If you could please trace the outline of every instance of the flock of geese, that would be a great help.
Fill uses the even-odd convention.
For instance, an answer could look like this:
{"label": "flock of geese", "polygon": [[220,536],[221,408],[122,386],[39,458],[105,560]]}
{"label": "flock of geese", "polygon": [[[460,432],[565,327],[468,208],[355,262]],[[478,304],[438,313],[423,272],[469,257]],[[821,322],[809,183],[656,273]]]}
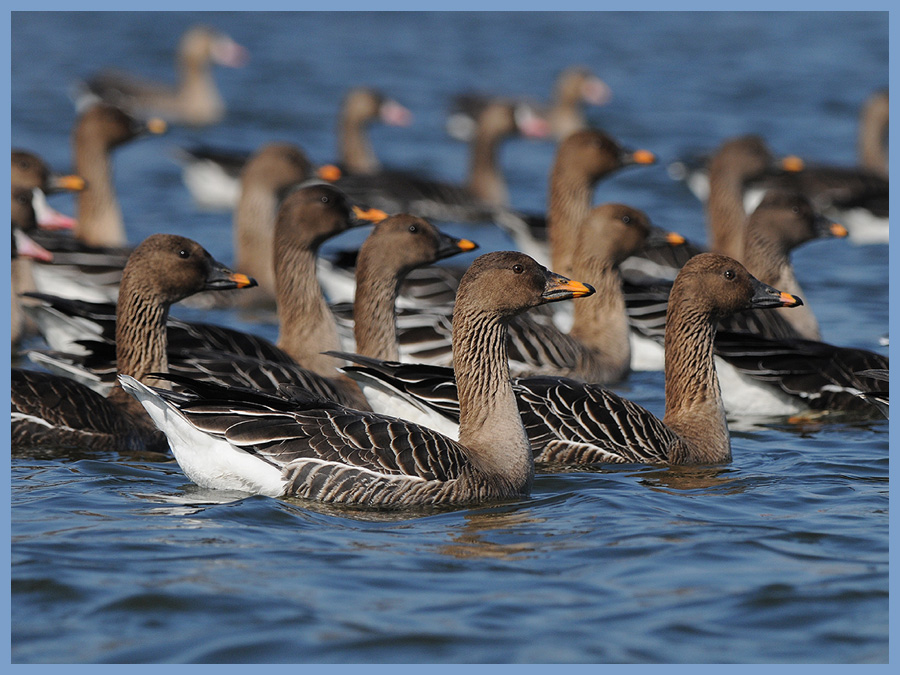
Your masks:
{"label": "flock of geese", "polygon": [[[201,486],[378,508],[439,504],[469,504],[526,497],[538,469],[604,463],[719,463],[731,460],[727,413],[887,415],[888,359],[876,353],[823,343],[813,308],[806,305],[789,257],[794,248],[817,237],[854,235],[854,228],[836,223],[839,213],[870,211],[887,233],[886,92],[874,96],[861,123],[862,167],[806,167],[795,157],[776,158],[756,135],[727,140],[699,166],[674,166],[706,200],[709,252],[655,226],[645,212],[624,203],[592,204],[595,185],[614,172],[657,162],[653,152],[627,149],[607,133],[587,126],[581,107],[608,99],[607,85],[581,67],[561,74],[552,104],[462,96],[447,129],[470,144],[470,171],[465,183],[451,184],[380,165],[366,135],[371,122],[406,125],[412,117],[402,105],[368,88],[348,92],[339,119],[340,161],[316,167],[297,146],[272,143],[244,156],[199,146],[180,151],[185,183],[201,207],[233,210],[235,272],[213,259],[201,245],[180,235],[154,234],[130,249],[111,174],[114,148],[172,124],[200,126],[218,122],[226,110],[211,76],[211,64],[242,65],[247,52],[229,38],[206,27],[183,35],[178,54],[179,84],[172,89],[109,72],[81,85],[73,141],[75,175],[57,175],[33,152],[12,150],[12,324],[14,345],[24,333],[39,332],[48,347],[27,354],[41,369],[12,369],[12,446],[170,452],[188,478]],[[496,156],[503,140],[514,135],[558,138],[546,214],[523,214],[512,208]],[[274,307],[279,321],[278,343],[226,327],[174,319],[168,309],[182,300],[200,307]],[[477,246],[440,231],[431,221],[487,223],[506,229],[521,250],[482,254],[466,269],[431,264]],[[666,409],[662,420],[607,387],[646,367],[664,369]],[[327,261],[318,255],[323,242],[351,228],[375,224],[360,250]],[[59,190],[78,192],[76,220],[50,210],[44,195]]]}

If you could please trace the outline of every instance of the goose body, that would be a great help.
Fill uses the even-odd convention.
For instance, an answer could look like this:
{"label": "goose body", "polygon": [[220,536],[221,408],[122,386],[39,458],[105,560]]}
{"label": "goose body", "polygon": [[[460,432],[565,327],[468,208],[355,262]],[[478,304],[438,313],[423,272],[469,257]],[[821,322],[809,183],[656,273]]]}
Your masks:
{"label": "goose body", "polygon": [[498,252],[479,257],[461,281],[455,312],[459,318],[453,338],[459,349],[455,357],[461,401],[460,442],[455,442],[430,430],[398,419],[362,412],[314,400],[268,396],[197,387],[192,394],[174,394],[154,390],[126,377],[122,384],[141,401],[157,424],[166,432],[180,466],[192,480],[203,486],[380,508],[440,504],[471,504],[528,496],[533,478],[533,458],[516,410],[505,361],[504,324],[509,317],[537,304],[590,294],[590,287],[552,274],[522,253]]}
{"label": "goose body", "polygon": [[241,67],[247,60],[247,51],[226,35],[208,27],[198,26],[186,32],[181,38],[177,53],[178,82],[175,86],[143,80],[123,71],[106,71],[78,84],[75,91],[77,108],[81,109],[92,102],[101,100],[126,110],[138,117],[159,116],[173,123],[195,126],[205,126],[219,122],[225,115],[225,104],[212,77],[210,64]]}
{"label": "goose body", "polygon": [[[116,335],[116,360],[119,371],[143,380],[153,372],[165,372],[168,366],[165,324],[170,305],[193,292],[208,289],[222,289],[251,286],[254,282],[246,276],[233,273],[216,261],[201,247],[189,239],[173,235],[151,235],[130,256],[123,278],[123,292],[117,310]],[[57,376],[14,369],[12,384],[12,438],[15,446],[50,445],[56,447],[84,447],[114,449],[133,449],[137,446],[152,450],[165,451],[165,439],[156,431],[133,401],[118,387],[105,398],[77,383]]]}

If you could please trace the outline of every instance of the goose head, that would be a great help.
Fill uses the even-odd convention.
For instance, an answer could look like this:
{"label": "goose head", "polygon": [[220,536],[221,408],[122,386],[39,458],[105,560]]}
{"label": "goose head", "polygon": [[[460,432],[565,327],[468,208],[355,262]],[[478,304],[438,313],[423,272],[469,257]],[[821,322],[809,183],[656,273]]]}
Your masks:
{"label": "goose head", "polygon": [[656,160],[655,155],[647,150],[627,150],[609,135],[599,129],[584,129],[572,133],[560,143],[557,153],[556,165],[583,174],[593,181],[598,180],[605,175],[622,167],[632,164],[653,164]]}
{"label": "goose head", "polygon": [[351,203],[342,191],[328,184],[318,183],[299,187],[291,191],[283,200],[277,218],[275,233],[275,247],[295,245],[299,243],[314,250],[326,240],[354,227],[379,222],[385,218],[386,214],[376,209],[364,209]]}
{"label": "goose head", "polygon": [[139,120],[117,107],[103,103],[96,103],[83,111],[78,117],[74,130],[75,144],[86,142],[100,142],[105,149],[112,149],[137,137],[146,134],[163,134],[167,128],[166,122],[158,118],[153,118],[145,121]]}
{"label": "goose head", "polygon": [[475,260],[461,279],[457,294],[456,307],[477,308],[475,312],[507,318],[542,304],[591,295],[596,291],[590,285],[575,281],[550,271],[522,252],[501,251],[484,254]]}
{"label": "goose head", "polygon": [[751,275],[741,263],[724,255],[712,253],[704,253],[693,257],[684,266],[676,278],[670,296],[670,308],[687,302],[702,314],[715,319],[748,309],[761,309],[781,307],[794,307],[804,304],[798,296],[783,292],[761,282]]}
{"label": "goose head", "polygon": [[204,248],[194,241],[182,236],[166,234],[154,234],[143,241],[131,254],[124,270],[122,285],[141,293],[146,293],[166,304],[176,302],[195,293],[208,290],[225,290],[257,286],[255,280],[243,274],[235,273],[214,259]]}
{"label": "goose head", "polygon": [[360,256],[370,257],[375,260],[389,260],[397,266],[398,271],[404,272],[460,253],[474,250],[478,246],[472,241],[453,237],[442,232],[428,221],[423,218],[407,214],[399,214],[387,218],[376,225],[360,252]]}

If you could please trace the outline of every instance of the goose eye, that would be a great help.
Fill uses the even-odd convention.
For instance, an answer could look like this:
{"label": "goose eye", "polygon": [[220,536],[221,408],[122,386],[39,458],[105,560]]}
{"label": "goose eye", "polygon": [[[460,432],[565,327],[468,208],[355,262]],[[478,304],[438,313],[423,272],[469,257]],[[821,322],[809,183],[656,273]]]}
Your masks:
{"label": "goose eye", "polygon": [[799,214],[800,210],[799,207],[795,206],[793,207],[792,208],[792,212],[795,214]]}
{"label": "goose eye", "polygon": [[519,274],[521,274],[524,270],[524,266],[521,264],[518,264],[514,265],[512,269],[513,269],[514,273]]}
{"label": "goose eye", "polygon": [[180,249],[178,254],[181,258],[186,259],[190,257],[190,252],[185,249]]}
{"label": "goose eye", "polygon": [[622,218],[622,222],[626,224],[628,224],[632,221],[631,220],[630,216],[626,215],[625,214]]}
{"label": "goose eye", "polygon": [[723,275],[726,279],[730,281],[734,280],[736,275],[734,271],[735,270],[729,269],[725,271]]}
{"label": "goose eye", "polygon": [[321,202],[326,204],[329,203],[330,200],[328,196],[327,195],[324,195],[320,197],[321,201]]}
{"label": "goose eye", "polygon": [[414,224],[409,226],[409,232],[414,233],[418,232],[418,229],[416,225]]}

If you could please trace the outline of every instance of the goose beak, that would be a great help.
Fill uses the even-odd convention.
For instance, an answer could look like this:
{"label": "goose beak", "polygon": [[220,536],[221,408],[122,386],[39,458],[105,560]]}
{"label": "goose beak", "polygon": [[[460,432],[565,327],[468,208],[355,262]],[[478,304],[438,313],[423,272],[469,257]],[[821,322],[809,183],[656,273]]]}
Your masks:
{"label": "goose beak", "polygon": [[784,157],[781,161],[781,166],[785,171],[792,172],[798,172],[804,170],[804,161],[799,157],[791,155]]}
{"label": "goose beak", "polygon": [[448,257],[464,252],[472,251],[478,248],[477,244],[470,240],[457,238],[443,234],[441,239],[437,253],[438,259],[442,259]]}
{"label": "goose beak", "polygon": [[626,163],[643,164],[647,165],[654,164],[657,160],[655,154],[645,149],[638,149],[625,156]]}
{"label": "goose beak", "polygon": [[594,294],[595,290],[591,285],[576,281],[555,273],[550,272],[542,294],[542,298],[545,303],[587,296]]}
{"label": "goose beak", "polygon": [[72,174],[70,175],[52,175],[48,182],[48,188],[51,190],[80,191],[84,190],[86,186],[86,182],[82,177]]}
{"label": "goose beak", "polygon": [[412,114],[406,107],[393,100],[390,99],[383,102],[379,110],[379,118],[387,125],[405,127],[410,125],[413,119]]}
{"label": "goose beak", "polygon": [[828,229],[831,235],[839,238],[843,238],[848,236],[848,230],[842,225],[838,223],[831,223]]}
{"label": "goose beak", "polygon": [[377,223],[387,218],[389,216],[385,212],[375,208],[365,209],[355,205],[352,207],[354,215],[357,219],[371,223]]}
{"label": "goose beak", "polygon": [[206,281],[205,290],[227,290],[253,287],[258,285],[257,281],[253,278],[241,273],[235,273],[220,263],[214,262],[213,267]]}
{"label": "goose beak", "polygon": [[13,228],[13,234],[15,238],[16,248],[16,253],[19,257],[23,257],[46,262],[52,262],[53,258],[52,254],[29,237],[23,232],[17,228]]}
{"label": "goose beak", "polygon": [[328,182],[334,182],[340,179],[342,175],[341,171],[337,166],[329,164],[330,165],[324,165],[318,168],[316,172],[317,177]]}
{"label": "goose beak", "polygon": [[149,133],[157,135],[165,133],[168,127],[167,123],[162,118],[152,118],[146,121],[146,128]]}
{"label": "goose beak", "polygon": [[750,302],[750,307],[759,309],[785,307],[796,307],[804,304],[801,298],[792,294],[780,291],[769,285],[752,278],[754,285],[754,294]]}
{"label": "goose beak", "polygon": [[677,246],[685,243],[686,239],[678,233],[674,232],[670,232],[656,226],[652,226],[646,240],[646,245],[651,246],[661,246],[665,244],[672,246]]}

